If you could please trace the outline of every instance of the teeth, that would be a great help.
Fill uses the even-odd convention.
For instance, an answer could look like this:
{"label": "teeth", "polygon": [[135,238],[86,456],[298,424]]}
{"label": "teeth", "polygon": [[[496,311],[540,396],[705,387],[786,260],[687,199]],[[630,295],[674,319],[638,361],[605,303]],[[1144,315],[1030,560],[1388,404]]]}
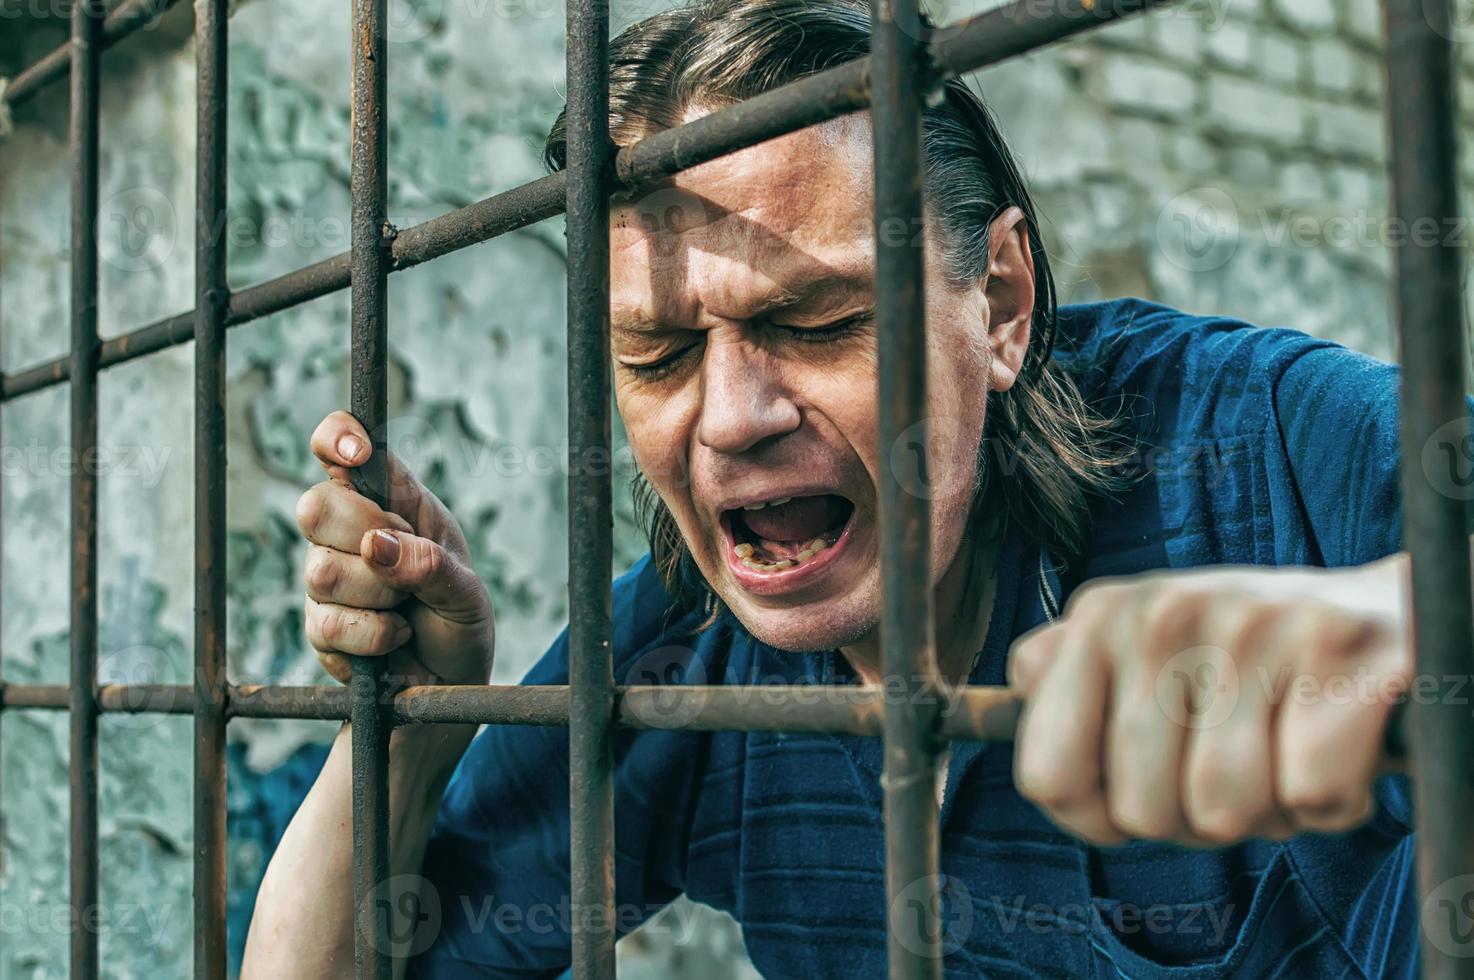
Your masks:
{"label": "teeth", "polygon": [[751,511],[759,510],[767,507],[785,504],[791,501],[793,497],[786,497],[767,501],[742,506],[744,510]]}
{"label": "teeth", "polygon": [[738,557],[744,559],[751,558],[755,550],[754,546],[750,543],[743,543],[736,545],[735,552]]}

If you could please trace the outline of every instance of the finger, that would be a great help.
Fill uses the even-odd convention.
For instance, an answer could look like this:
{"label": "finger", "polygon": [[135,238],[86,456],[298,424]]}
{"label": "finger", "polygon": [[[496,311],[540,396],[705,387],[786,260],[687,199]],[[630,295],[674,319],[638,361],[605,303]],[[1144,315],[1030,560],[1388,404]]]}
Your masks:
{"label": "finger", "polygon": [[359,543],[366,532],[376,528],[392,528],[409,531],[411,527],[403,517],[384,510],[342,481],[330,480],[311,487],[299,498],[296,515],[300,531],[312,543],[352,554],[359,552]]}
{"label": "finger", "polygon": [[1382,736],[1392,704],[1370,693],[1363,682],[1368,677],[1380,677],[1400,661],[1397,644],[1384,631],[1346,622],[1345,615],[1312,608],[1298,611],[1298,648],[1302,651],[1296,684],[1281,710],[1277,736],[1278,758],[1277,789],[1279,802],[1300,829],[1330,832],[1350,830],[1369,819],[1375,807],[1371,788],[1381,756]]}
{"label": "finger", "polygon": [[364,561],[360,555],[318,545],[309,545],[305,564],[304,575],[308,596],[316,601],[377,610],[389,609],[400,604],[407,595],[385,584]]}
{"label": "finger", "polygon": [[1006,666],[1007,684],[1020,698],[1027,698],[1035,692],[1047,669],[1057,656],[1059,647],[1070,627],[1066,624],[1058,622],[1032,630],[1015,640],[1008,654]]}
{"label": "finger", "polygon": [[313,647],[322,653],[340,653],[361,656],[381,656],[404,645],[413,633],[404,617],[394,612],[367,610],[330,603],[321,603],[307,597],[304,615],[308,639]]}
{"label": "finger", "polygon": [[351,664],[352,658],[343,654],[319,651],[318,656],[319,663],[330,676],[337,681],[345,684],[350,683],[352,672]]}
{"label": "finger", "polygon": [[1109,676],[1106,661],[1093,650],[1089,628],[1073,628],[1060,635],[1058,648],[1024,706],[1015,743],[1015,782],[1021,794],[1039,805],[1050,819],[1072,834],[1098,844],[1123,843],[1125,838],[1116,830],[1108,816],[1101,762],[1104,723],[1109,692]]}
{"label": "finger", "polygon": [[1200,673],[1195,651],[1203,605],[1184,594],[1164,590],[1146,597],[1133,608],[1119,609],[1100,638],[1108,645],[1114,668],[1114,691],[1106,732],[1105,777],[1110,818],[1124,836],[1143,839],[1181,841],[1189,835],[1181,800],[1181,778],[1188,729],[1196,722],[1186,683]]}
{"label": "finger", "polygon": [[314,430],[310,438],[310,449],[333,479],[350,480],[350,470],[365,463],[371,454],[371,444],[367,431],[353,415],[340,409],[331,413],[322,420]]}
{"label": "finger", "polygon": [[485,608],[480,599],[480,587],[473,571],[458,558],[438,543],[405,531],[379,529],[364,533],[359,544],[360,554],[381,582],[394,589],[412,595],[444,618],[461,623],[485,617]]}
{"label": "finger", "polygon": [[1279,692],[1266,683],[1239,684],[1237,696],[1228,717],[1217,723],[1194,726],[1188,736],[1182,799],[1183,809],[1190,833],[1207,846],[1223,846],[1253,837],[1282,840],[1294,834],[1293,820],[1279,807],[1276,788],[1274,743]]}

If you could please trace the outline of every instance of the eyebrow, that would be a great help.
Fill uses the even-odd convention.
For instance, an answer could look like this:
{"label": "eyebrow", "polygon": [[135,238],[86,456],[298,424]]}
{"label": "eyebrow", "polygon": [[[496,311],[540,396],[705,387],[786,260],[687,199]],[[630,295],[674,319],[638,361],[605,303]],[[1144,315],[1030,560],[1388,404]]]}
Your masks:
{"label": "eyebrow", "polygon": [[[873,280],[868,270],[864,274],[839,272],[803,280],[790,284],[779,284],[743,319],[748,321],[759,320],[799,307],[814,304],[833,294],[847,294],[872,288]],[[659,333],[672,328],[668,325],[652,321],[640,311],[616,310],[611,312],[611,328],[614,332],[634,335]]]}

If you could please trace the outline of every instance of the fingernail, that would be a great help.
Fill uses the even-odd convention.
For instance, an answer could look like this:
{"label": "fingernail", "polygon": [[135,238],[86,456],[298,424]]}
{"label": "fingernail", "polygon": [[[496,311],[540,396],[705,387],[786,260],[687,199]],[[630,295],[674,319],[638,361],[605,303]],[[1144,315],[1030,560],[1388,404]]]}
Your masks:
{"label": "fingernail", "polygon": [[396,648],[403,645],[411,638],[412,628],[407,622],[399,627],[395,635],[393,643]]}
{"label": "fingernail", "polygon": [[374,562],[386,567],[396,565],[400,557],[401,547],[398,538],[388,531],[380,529],[373,532],[371,547],[371,552]]}
{"label": "fingernail", "polygon": [[346,461],[351,462],[357,459],[362,447],[361,439],[352,434],[345,434],[338,440],[337,447],[340,456]]}

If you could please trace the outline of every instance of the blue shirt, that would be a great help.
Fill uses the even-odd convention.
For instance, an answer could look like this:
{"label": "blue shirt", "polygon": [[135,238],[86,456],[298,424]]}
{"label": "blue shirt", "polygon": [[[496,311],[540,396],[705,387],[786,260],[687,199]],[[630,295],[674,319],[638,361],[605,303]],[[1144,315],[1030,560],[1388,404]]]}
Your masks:
{"label": "blue shirt", "polygon": [[[1095,506],[1092,540],[1076,575],[1062,582],[1037,544],[1014,535],[1002,547],[996,603],[972,682],[1000,685],[1011,640],[1045,620],[1045,592],[1056,602],[1089,577],[1212,564],[1358,565],[1399,550],[1397,369],[1321,339],[1125,300],[1062,308],[1056,356],[1076,370],[1088,400],[1126,413],[1141,447],[1142,478],[1129,492]],[[948,976],[1028,977],[1416,976],[1417,912],[1408,786],[1403,776],[1378,779],[1375,818],[1350,834],[1302,834],[1285,843],[1256,840],[1211,852],[1147,842],[1097,849],[1061,833],[1013,788],[1011,745],[955,744],[940,817]],[[624,934],[681,893],[731,913],[741,924],[750,957],[765,977],[883,977],[886,921],[879,739],[836,735],[620,730],[616,774],[616,922]],[[449,783],[423,870],[438,898],[439,933],[414,964],[415,977],[556,977],[569,963],[569,805],[567,729],[493,725],[478,735]],[[696,615],[677,615],[647,558],[614,583],[614,674],[620,683],[834,684],[855,679],[839,654],[789,654],[756,641],[729,614],[702,632]],[[567,684],[566,632],[524,679],[531,684]]]}

